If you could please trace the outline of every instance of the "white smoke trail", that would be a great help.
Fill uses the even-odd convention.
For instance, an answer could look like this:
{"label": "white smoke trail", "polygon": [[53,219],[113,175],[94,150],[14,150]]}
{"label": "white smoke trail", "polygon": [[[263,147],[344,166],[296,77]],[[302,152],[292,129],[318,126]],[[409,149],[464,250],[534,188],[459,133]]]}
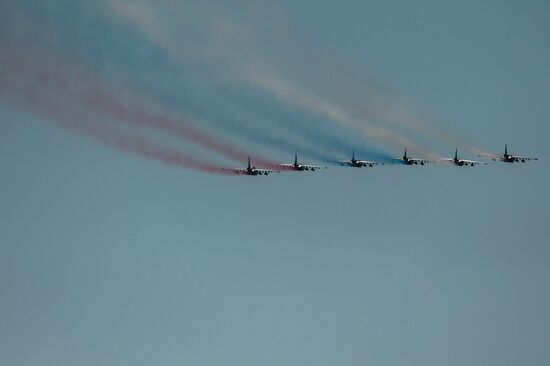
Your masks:
{"label": "white smoke trail", "polygon": [[248,80],[255,85],[269,91],[280,100],[288,104],[303,108],[343,125],[357,129],[361,131],[365,138],[379,141],[395,149],[400,149],[405,147],[431,158],[437,158],[438,156],[432,153],[427,149],[383,127],[368,124],[366,121],[351,115],[348,111],[336,104],[310,92],[308,92],[287,80],[273,75],[269,75],[265,72],[249,72],[247,75]]}
{"label": "white smoke trail", "polygon": [[[299,86],[275,72],[272,66],[252,51],[247,41],[251,33],[244,27],[219,14],[213,17],[206,15],[198,21],[202,15],[193,14],[193,20],[185,12],[185,8],[178,7],[176,3],[169,1],[153,5],[146,1],[102,0],[108,14],[112,14],[140,30],[145,36],[163,48],[168,55],[179,61],[200,60],[207,64],[215,66],[213,70],[220,69],[224,70],[217,77],[227,82],[237,84],[241,83],[263,90],[287,105],[298,108],[341,125],[360,131],[365,139],[380,142],[398,151],[405,147],[426,157],[435,158],[439,157],[426,148],[384,127],[375,125],[365,119],[353,115],[343,107]],[[190,45],[177,39],[178,32],[170,27],[171,22],[165,22],[177,13],[181,22],[195,22],[204,33],[206,41],[199,44]]]}
{"label": "white smoke trail", "polygon": [[374,94],[375,102],[367,103],[368,111],[366,113],[374,118],[396,126],[401,127],[447,144],[470,152],[477,155],[486,155],[490,153],[474,144],[466,137],[448,129],[441,125],[434,122],[429,118],[420,115],[414,107],[405,101],[395,97],[390,97],[379,91],[372,91],[370,95]]}

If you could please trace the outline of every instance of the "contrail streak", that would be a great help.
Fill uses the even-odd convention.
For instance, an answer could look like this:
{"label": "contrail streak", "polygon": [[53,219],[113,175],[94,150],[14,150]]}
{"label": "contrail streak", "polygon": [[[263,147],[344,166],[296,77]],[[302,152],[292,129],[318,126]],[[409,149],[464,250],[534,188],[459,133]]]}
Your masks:
{"label": "contrail streak", "polygon": [[466,137],[460,134],[434,122],[429,118],[422,116],[409,105],[395,97],[389,97],[380,92],[375,92],[376,103],[367,103],[368,107],[366,114],[378,120],[381,120],[389,124],[401,127],[433,139],[441,141],[455,147],[461,148],[475,154],[491,154],[473,143]]}
{"label": "contrail streak", "polygon": [[[36,59],[36,55],[32,53],[19,55],[17,51],[7,49],[5,53],[11,55],[11,60],[8,59],[5,72],[13,72],[27,78],[33,78],[43,87],[47,87],[58,93],[64,93],[67,100],[110,117],[113,121],[123,121],[128,124],[157,129],[164,131],[183,140],[197,144],[231,159],[245,163],[250,155],[238,149],[193,127],[190,122],[180,117],[175,116],[141,98],[134,96],[123,88],[110,87],[92,74],[60,60],[42,55],[40,64],[25,61]],[[276,163],[257,155],[254,158],[258,166],[267,167],[274,167]]]}
{"label": "contrail streak", "polygon": [[[359,130],[366,138],[387,143],[399,149],[407,145],[411,150],[425,151],[411,141],[399,136],[384,128],[367,126],[348,115],[344,110],[298,88],[279,77],[275,77],[259,67],[260,63],[252,61],[245,53],[241,54],[238,49],[228,51],[227,47],[221,46],[214,41],[208,40],[198,48],[193,48],[175,39],[166,28],[166,23],[161,20],[159,7],[153,7],[142,1],[132,3],[104,0],[103,4],[112,14],[134,26],[147,38],[163,48],[168,56],[180,65],[186,65],[192,60],[200,60],[211,68],[229,70],[229,74],[220,76],[215,71],[209,78],[219,78],[218,83],[232,85],[235,90],[246,85],[258,94],[268,95],[280,105],[276,114],[264,109],[264,121],[269,122],[300,138],[302,142],[308,141],[316,144],[317,149],[348,154],[352,150],[360,150],[361,146],[353,146],[344,140],[339,140],[330,134],[325,134],[320,128],[320,123],[304,125],[303,121],[297,120],[296,113],[285,115],[281,120],[277,115],[285,114],[281,110],[290,108],[300,111],[301,115],[307,114],[316,116],[317,119],[323,119],[350,129]],[[391,157],[386,153],[375,149],[366,149],[363,137],[362,148],[369,156],[387,160]],[[267,141],[273,145],[277,144],[282,148],[286,148],[285,144],[262,136],[262,131],[256,131],[254,138]],[[247,135],[252,135],[245,123],[241,122],[240,126]],[[206,34],[212,33],[206,24]],[[238,98],[231,98],[238,103]]]}
{"label": "contrail streak", "polygon": [[[41,22],[41,15],[32,14],[24,8],[19,9],[20,21],[8,26],[7,39],[21,29],[30,29],[31,39],[56,46],[57,54],[22,56],[25,62],[18,67],[27,67],[31,74],[37,67],[43,75],[40,80],[59,92],[63,90],[72,102],[107,116],[114,121],[138,127],[156,129],[244,164],[250,154],[239,147],[202,130],[192,121],[199,121],[203,126],[252,144],[288,152],[295,152],[321,160],[347,156],[352,150],[367,159],[390,162],[390,155],[380,147],[401,151],[404,147],[430,158],[437,157],[415,141],[373,122],[344,102],[339,104],[322,93],[317,93],[275,69],[276,65],[259,57],[256,47],[246,48],[242,39],[251,36],[248,28],[234,22],[221,11],[215,15],[199,6],[196,15],[183,15],[184,24],[176,27],[174,15],[187,5],[162,0],[157,4],[141,0],[132,1],[102,0],[87,9],[95,20],[110,18],[103,29],[94,29],[82,36],[67,35],[67,23],[45,6],[46,22]],[[151,64],[122,62],[100,48],[103,32],[108,32],[116,39],[130,37],[138,44],[129,44],[126,55],[139,55],[138,49],[155,55],[162,67],[151,72]],[[275,162],[257,155],[253,157],[259,167],[274,168]],[[86,68],[69,60],[65,55],[78,55],[90,63]],[[49,34],[53,40],[43,39],[40,33]],[[91,42],[89,48],[82,46],[83,40]],[[68,37],[68,42],[60,42],[61,37]],[[125,80],[117,85],[111,80]]]}
{"label": "contrail streak", "polygon": [[[115,129],[104,123],[93,122],[97,119],[85,113],[75,111],[49,97],[33,88],[27,88],[18,91],[20,95],[13,95],[13,91],[17,89],[17,84],[6,83],[3,79],[0,83],[0,89],[4,98],[10,100],[12,105],[50,120],[54,123],[67,130],[88,136],[104,145],[119,151],[133,153],[149,159],[160,161],[166,164],[217,174],[234,175],[231,171],[223,170],[223,167],[198,160],[175,149],[156,144],[139,137],[124,135]],[[12,95],[6,96],[7,89],[11,90]]]}
{"label": "contrail streak", "polygon": [[412,141],[400,136],[385,128],[369,125],[364,121],[351,115],[341,107],[303,89],[280,77],[272,75],[268,75],[265,71],[259,72],[249,72],[246,75],[250,83],[270,92],[276,97],[285,103],[306,109],[314,113],[329,119],[338,123],[361,131],[365,138],[377,140],[386,144],[395,149],[399,149],[406,147],[432,158],[439,157],[428,150],[418,145]]}
{"label": "contrail streak", "polygon": [[[3,68],[0,72],[0,97],[10,105],[48,119],[62,128],[88,136],[105,145],[120,151],[134,153],[146,158],[160,161],[166,164],[188,168],[210,173],[233,175],[231,171],[223,170],[221,166],[202,161],[175,149],[156,144],[143,138],[122,133],[105,122],[99,122],[105,118],[91,110],[82,110],[78,105],[67,103],[66,95],[62,93],[52,93],[51,88],[44,87],[44,77],[53,83],[56,79],[50,79],[43,75],[34,75],[16,76],[11,73],[5,73],[4,70],[13,71],[13,68],[8,69],[9,61],[4,57],[0,57],[0,64]],[[42,83],[37,79],[43,79]]]}

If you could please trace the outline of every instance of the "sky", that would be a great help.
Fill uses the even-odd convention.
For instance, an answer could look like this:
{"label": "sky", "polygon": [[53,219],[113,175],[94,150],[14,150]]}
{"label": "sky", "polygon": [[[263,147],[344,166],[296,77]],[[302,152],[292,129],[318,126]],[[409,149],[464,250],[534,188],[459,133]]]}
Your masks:
{"label": "sky", "polygon": [[[69,1],[1,0],[0,9],[0,365],[48,365],[310,365],[358,364],[411,365],[547,365],[550,359],[550,300],[549,195],[548,149],[550,104],[550,5],[542,1],[464,1],[447,4],[437,1],[231,1]],[[441,164],[413,168],[390,163],[406,147],[416,156],[427,158],[450,156],[456,147],[464,158],[476,158],[476,153],[501,152],[506,142],[510,152],[540,158],[527,164],[494,163],[465,169]],[[290,162],[296,152],[304,162],[327,165],[329,169],[311,173],[285,173],[256,177],[223,175],[221,168],[244,167],[249,154],[257,165],[267,167],[278,161]],[[351,153],[387,164],[366,169],[339,168],[326,161],[349,158]]]}

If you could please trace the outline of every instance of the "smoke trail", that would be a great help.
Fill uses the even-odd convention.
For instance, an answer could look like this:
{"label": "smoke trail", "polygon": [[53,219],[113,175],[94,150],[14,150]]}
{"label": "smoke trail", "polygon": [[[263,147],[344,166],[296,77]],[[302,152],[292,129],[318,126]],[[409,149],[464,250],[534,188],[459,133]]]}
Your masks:
{"label": "smoke trail", "polygon": [[289,136],[293,135],[300,139],[304,142],[309,141],[315,144],[317,150],[330,152],[330,156],[322,158],[321,160],[330,160],[334,159],[334,154],[347,157],[353,150],[369,158],[381,161],[389,162],[389,157],[386,153],[371,147],[366,147],[363,139],[360,135],[359,137],[354,129],[341,126],[336,130],[331,120],[322,116],[310,113],[306,110],[288,104],[284,105],[278,104],[273,106],[272,100],[272,96],[265,92],[265,90],[253,89],[256,98],[249,103],[250,113],[256,116],[257,119],[261,119],[262,113],[273,117],[276,122],[276,126]]}
{"label": "smoke trail", "polygon": [[[265,111],[259,111],[254,107],[264,102],[259,94],[266,94],[259,90],[253,90],[243,94],[244,90],[236,90],[234,86],[230,86],[214,79],[225,79],[228,75],[222,76],[214,69],[209,69],[210,75],[204,75],[199,87],[211,86],[210,94],[215,94],[205,101],[204,94],[198,101],[194,94],[185,99],[182,95],[181,90],[177,93],[160,92],[161,99],[172,101],[175,106],[185,104],[187,111],[193,111],[202,121],[206,121],[217,128],[262,145],[288,152],[297,152],[321,160],[329,160],[333,152],[328,153],[329,147],[327,142],[307,145],[304,140],[315,140],[314,131],[305,131],[300,134],[301,141],[292,142],[290,136],[277,136],[275,131],[268,132],[258,127],[257,123],[272,123],[274,127],[284,131],[288,131],[289,124],[294,125],[293,132],[300,126],[290,114],[285,114],[279,106],[278,111],[270,114]],[[140,2],[128,3],[113,1],[105,1],[105,5],[116,13],[123,14],[123,17],[143,27],[146,32],[146,36],[163,47],[171,58],[183,69],[196,62],[195,58],[208,68],[212,60],[216,58],[215,51],[211,50],[210,42],[206,42],[199,51],[186,47],[185,42],[179,42],[175,45],[155,16],[157,8],[151,8],[146,4]],[[201,54],[208,54],[209,60],[205,62]],[[244,121],[251,121],[254,125],[248,124]],[[241,108],[242,104],[246,104],[246,108]]]}
{"label": "smoke trail", "polygon": [[[37,59],[36,53],[22,53],[12,49],[4,48],[6,55],[12,55],[12,60],[7,66],[12,65],[11,69],[6,67],[4,71],[13,72],[29,77],[33,77],[44,86],[52,88],[54,92],[64,92],[66,100],[74,103],[78,103],[85,108],[92,109],[107,116],[116,121],[123,121],[129,124],[162,130],[185,141],[193,142],[229,158],[245,163],[249,155],[232,146],[193,127],[188,121],[173,115],[143,99],[131,94],[126,89],[110,87],[92,74],[60,60],[42,55],[40,64],[25,61]],[[255,160],[259,166],[268,167],[277,166],[274,162],[260,156],[255,156]]]}
{"label": "smoke trail", "polygon": [[[196,58],[212,68],[212,73],[209,77],[210,83],[214,77],[226,86],[231,84],[234,89],[240,88],[242,93],[243,86],[247,86],[256,97],[249,105],[262,103],[261,95],[265,95],[278,103],[278,111],[263,109],[263,121],[298,137],[304,143],[308,141],[314,144],[317,150],[321,149],[332,154],[336,151],[340,154],[349,154],[351,150],[362,150],[370,157],[389,161],[390,156],[383,151],[365,147],[364,138],[361,143],[350,144],[347,138],[338,139],[331,134],[323,132],[323,124],[336,122],[350,130],[349,134],[353,135],[353,130],[362,129],[363,133],[372,139],[377,139],[383,142],[391,142],[400,149],[405,145],[414,150],[415,146],[412,142],[396,136],[389,131],[381,128],[365,127],[340,111],[334,112],[334,108],[318,98],[316,100],[295,88],[290,91],[290,85],[280,78],[268,77],[266,70],[259,71],[259,62],[252,62],[246,53],[240,53],[240,47],[235,47],[234,42],[228,42],[230,50],[219,41],[210,39],[202,43],[200,47],[194,48],[174,39],[166,29],[166,22],[161,20],[159,7],[153,7],[144,2],[134,2],[106,1],[102,2],[109,11],[138,28],[146,37],[160,45],[177,64],[186,65]],[[248,128],[242,121],[238,127],[247,135],[258,141],[263,141],[284,148],[289,147],[283,141],[266,138],[259,131]],[[221,27],[223,31],[232,32],[232,24],[221,17],[217,17],[214,27]],[[217,30],[212,31],[207,23],[205,33],[215,39]],[[242,97],[233,97],[234,104],[225,108],[234,108]],[[305,123],[303,118],[317,120],[313,123]],[[282,119],[277,116],[282,114],[285,109],[288,113]],[[215,69],[222,69],[226,73],[219,75]],[[217,124],[222,128],[228,129],[227,125]],[[251,116],[247,119],[259,121]],[[163,14],[170,18],[171,14]],[[246,113],[250,113],[250,105]],[[328,155],[324,155],[324,161]]]}
{"label": "smoke trail", "polygon": [[[270,94],[286,106],[292,106],[347,127],[360,131],[364,139],[380,142],[394,149],[401,150],[404,146],[429,158],[439,158],[430,149],[383,126],[376,122],[403,127],[422,135],[466,148],[471,151],[478,153],[483,151],[458,135],[439,127],[416,115],[406,114],[390,100],[383,100],[381,93],[374,93],[375,101],[368,103],[371,111],[357,113],[356,108],[348,108],[301,86],[274,70],[272,63],[264,61],[253,52],[250,40],[252,32],[244,25],[233,21],[219,12],[214,16],[200,18],[206,25],[200,24],[207,40],[198,46],[192,42],[186,43],[176,39],[174,34],[179,35],[180,28],[168,29],[168,25],[175,14],[181,15],[182,8],[170,1],[152,6],[145,1],[140,1],[129,3],[116,0],[104,0],[103,4],[116,15],[138,28],[144,35],[165,49],[170,56],[184,64],[190,60],[198,59],[210,65],[215,65],[227,72],[222,76],[232,83],[244,84]],[[332,141],[336,147],[346,141],[333,141],[320,134],[315,134],[317,126],[308,126],[309,135],[303,133],[304,126],[300,123],[295,123],[286,130],[299,136],[304,140],[310,140],[322,145],[329,145]],[[366,149],[368,152],[383,156],[388,154],[372,149]],[[183,18],[183,23],[193,22],[193,19]],[[280,121],[276,121],[278,128],[282,125]],[[240,37],[246,40],[241,42]]]}
{"label": "smoke trail", "polygon": [[487,155],[491,153],[470,142],[468,138],[433,122],[427,118],[419,116],[418,112],[404,102],[399,102],[397,98],[392,98],[385,96],[379,91],[376,97],[377,100],[375,104],[371,104],[368,113],[375,118],[380,119],[397,126],[402,127],[448,144],[452,146],[456,146],[477,155]]}
{"label": "smoke trail", "polygon": [[[23,65],[21,60],[13,57],[14,53],[0,53],[0,98],[17,108],[46,118],[63,128],[71,131],[86,135],[103,144],[120,151],[135,153],[144,157],[160,161],[164,163],[211,173],[232,175],[232,171],[222,170],[221,166],[205,162],[183,153],[176,149],[159,145],[140,137],[123,134],[118,130],[112,127],[106,121],[100,122],[105,119],[93,110],[79,108],[78,104],[68,103],[68,95],[63,92],[63,81],[54,77],[49,73],[39,72],[32,74],[26,73],[22,75],[14,74],[15,70]],[[52,84],[56,86],[60,93],[51,88]]]}
{"label": "smoke trail", "polygon": [[[412,141],[400,136],[385,128],[370,125],[365,121],[357,118],[351,115],[345,110],[339,106],[316,95],[308,92],[286,80],[275,75],[270,75],[265,71],[249,72],[246,74],[249,82],[270,92],[281,101],[310,111],[315,114],[322,116],[343,125],[360,130],[365,138],[372,140],[377,140],[396,149],[407,147],[411,150],[416,151],[426,156],[433,158],[439,157],[432,153],[427,149],[420,146]],[[253,68],[249,66],[249,71]]]}
{"label": "smoke trail", "polygon": [[[62,54],[69,50],[71,55],[79,55],[97,71],[82,77],[82,69],[74,71],[64,65],[64,70],[55,70],[56,60],[50,60],[52,68],[62,75],[57,78],[82,79],[78,82],[90,88],[80,90],[73,88],[70,98],[80,97],[77,102],[90,104],[109,113],[117,113],[117,119],[142,126],[147,126],[168,131],[174,135],[191,139],[195,142],[216,150],[223,151],[223,155],[244,162],[249,153],[230,151],[217,139],[210,139],[192,127],[189,117],[207,122],[210,126],[263,146],[267,146],[287,152],[296,152],[321,160],[328,160],[337,155],[348,155],[351,150],[363,151],[372,158],[387,155],[364,147],[364,142],[356,138],[353,131],[334,130],[334,124],[322,116],[313,114],[299,106],[285,105],[261,88],[226,81],[232,78],[234,65],[225,65],[224,54],[216,55],[216,51],[208,41],[199,53],[188,46],[194,42],[183,42],[171,57],[179,67],[171,67],[166,62],[162,63],[162,82],[174,85],[179,88],[171,92],[176,95],[168,98],[165,92],[156,105],[152,105],[150,96],[159,97],[157,87],[131,63],[124,59],[124,66],[116,65],[102,53],[104,49],[100,48],[102,31],[109,33],[109,39],[128,38],[125,30],[104,22],[106,29],[87,29],[77,37],[66,36],[65,20],[60,18],[57,10],[53,13],[49,7],[41,5],[39,18],[34,21],[23,8],[20,22],[10,26],[7,30],[28,29],[29,39],[40,38],[43,30],[52,40],[46,43]],[[167,50],[174,40],[165,34],[163,25],[158,26],[154,10],[137,1],[132,3],[108,2],[117,5],[132,18],[156,28],[151,30],[150,37]],[[149,96],[145,103],[128,92],[128,87],[115,89],[110,85],[106,87],[97,81],[96,72],[104,72],[106,68],[112,69],[107,75],[115,80],[126,79],[115,74],[125,74],[131,86],[141,85]],[[166,99],[177,100],[170,109],[183,111],[186,117],[182,118],[161,108]],[[259,166],[272,167],[272,161],[255,156]],[[86,7],[95,22],[101,22],[98,16],[105,15]],[[65,1],[58,11],[64,13],[66,8],[71,8],[70,1]],[[135,51],[130,51],[130,61],[138,56]],[[185,72],[181,81],[177,83],[178,72]],[[85,17],[79,13],[75,15],[79,23]],[[206,63],[202,54],[209,55]],[[141,41],[135,49],[145,44]],[[166,55],[159,55],[160,60]],[[170,42],[163,43],[164,38]]]}
{"label": "smoke trail", "polygon": [[[354,150],[367,158],[388,162],[388,154],[365,146],[364,141],[351,130],[342,127],[335,131],[331,122],[321,116],[316,116],[294,107],[282,105],[273,105],[271,97],[261,90],[253,89],[253,98],[246,100],[248,108],[245,112],[234,107],[244,98],[229,95],[226,100],[233,108],[224,105],[221,109],[215,106],[208,108],[192,109],[204,119],[215,119],[212,123],[225,132],[232,133],[249,138],[257,143],[285,151],[307,156],[323,161],[333,160],[337,156],[348,156]],[[273,127],[269,134],[243,123],[234,123],[235,120],[243,120],[245,119],[265,123],[273,123]]]}
{"label": "smoke trail", "polygon": [[76,111],[69,107],[61,104],[44,93],[39,93],[34,86],[27,86],[21,90],[21,84],[8,82],[3,77],[0,81],[0,92],[4,98],[17,108],[28,111],[50,120],[64,129],[86,135],[108,147],[124,152],[134,153],[146,158],[163,162],[163,163],[210,173],[229,175],[234,175],[231,171],[224,170],[219,166],[201,161],[174,149],[158,145],[139,137],[123,135],[105,123],[92,122],[98,117],[92,117],[88,114]]}
{"label": "smoke trail", "polygon": [[[325,141],[320,141],[321,131],[305,127],[305,121],[313,117],[298,110],[290,110],[284,106],[279,105],[275,106],[269,105],[272,99],[260,90],[250,90],[243,94],[243,90],[238,94],[236,90],[232,90],[224,95],[224,90],[228,87],[219,85],[217,94],[208,101],[199,101],[187,99],[179,92],[155,91],[155,96],[173,108],[185,110],[186,114],[200,117],[201,122],[206,122],[211,126],[227,134],[246,139],[256,144],[286,152],[297,153],[319,160],[329,160],[333,158],[335,151],[342,152],[341,146],[336,146],[333,142],[336,138],[334,134],[325,133]],[[260,126],[272,123],[272,127],[268,130]],[[345,153],[351,151],[348,143]],[[240,106],[246,104],[246,109]]]}
{"label": "smoke trail", "polygon": [[[124,2],[106,0],[108,12],[85,8],[93,13],[92,20],[97,20],[106,25],[109,39],[128,38],[127,30],[99,19],[111,10],[138,28],[166,52],[158,58],[163,60],[162,71],[158,71],[161,82],[174,86],[176,96],[170,100],[179,100],[169,113],[162,105],[166,105],[165,100],[158,98],[159,88],[134,65],[127,70],[127,58],[118,59],[125,65],[115,63],[100,49],[103,29],[85,30],[83,40],[78,36],[57,40],[58,34],[67,35],[65,21],[56,14],[45,15],[46,31],[54,35],[56,47],[64,54],[67,49],[89,61],[96,71],[82,76],[82,70],[63,70],[61,77],[76,72],[88,88],[77,90],[70,95],[80,103],[88,105],[127,123],[158,129],[216,151],[225,156],[244,162],[248,154],[196,129],[188,117],[208,123],[211,127],[228,132],[258,144],[290,152],[299,152],[324,161],[335,155],[346,156],[353,150],[367,158],[388,161],[390,156],[365,141],[378,141],[400,150],[405,146],[412,150],[422,151],[412,142],[384,128],[367,125],[340,106],[304,89],[282,77],[267,64],[243,51],[243,47],[231,39],[239,26],[219,15],[199,27],[207,33],[197,38],[187,35],[201,20],[192,20],[195,14],[185,16],[185,20],[191,20],[191,27],[187,24],[172,34],[165,25],[174,15],[164,13],[163,4],[154,7],[144,1]],[[126,85],[145,86],[146,98],[139,98],[128,92],[128,87],[113,88],[111,83],[107,86],[96,76],[98,72],[117,79],[128,79]],[[256,157],[259,166],[272,167],[272,161]],[[36,36],[44,25],[40,20],[30,33]],[[144,43],[139,39],[137,45],[130,53],[132,57]],[[79,11],[67,1],[63,2],[62,11],[67,7]],[[174,64],[167,68],[166,55]],[[23,10],[23,18],[29,15]],[[158,101],[153,104],[151,96]],[[181,110],[186,117],[181,119]],[[117,76],[120,72],[127,77]],[[184,72],[181,78],[178,72]]]}

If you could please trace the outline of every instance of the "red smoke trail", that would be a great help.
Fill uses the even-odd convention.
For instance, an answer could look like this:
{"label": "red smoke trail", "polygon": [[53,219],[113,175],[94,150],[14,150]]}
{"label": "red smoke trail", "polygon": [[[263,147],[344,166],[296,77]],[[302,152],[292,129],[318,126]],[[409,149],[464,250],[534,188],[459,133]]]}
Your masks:
{"label": "red smoke trail", "polygon": [[[81,68],[60,61],[50,56],[41,58],[40,64],[34,64],[24,59],[36,60],[36,56],[32,51],[28,54],[12,52],[15,64],[18,72],[35,78],[42,86],[51,88],[54,93],[65,93],[67,98],[87,109],[104,114],[112,119],[135,125],[162,130],[183,140],[192,142],[214,151],[226,157],[245,163],[250,155],[193,127],[189,121],[177,117],[142,99],[136,98],[125,89],[108,86],[99,78]],[[255,156],[254,160],[258,166],[275,168],[276,163],[263,157]]]}
{"label": "red smoke trail", "polygon": [[120,151],[135,153],[144,157],[164,162],[164,163],[211,173],[234,175],[231,171],[224,170],[219,166],[203,162],[174,149],[155,144],[138,137],[123,135],[105,123],[99,122],[96,116],[68,105],[62,101],[63,96],[45,93],[45,91],[24,79],[10,80],[10,76],[0,72],[0,95],[18,108],[29,111],[49,119],[67,130],[74,131],[88,136],[105,145]]}

